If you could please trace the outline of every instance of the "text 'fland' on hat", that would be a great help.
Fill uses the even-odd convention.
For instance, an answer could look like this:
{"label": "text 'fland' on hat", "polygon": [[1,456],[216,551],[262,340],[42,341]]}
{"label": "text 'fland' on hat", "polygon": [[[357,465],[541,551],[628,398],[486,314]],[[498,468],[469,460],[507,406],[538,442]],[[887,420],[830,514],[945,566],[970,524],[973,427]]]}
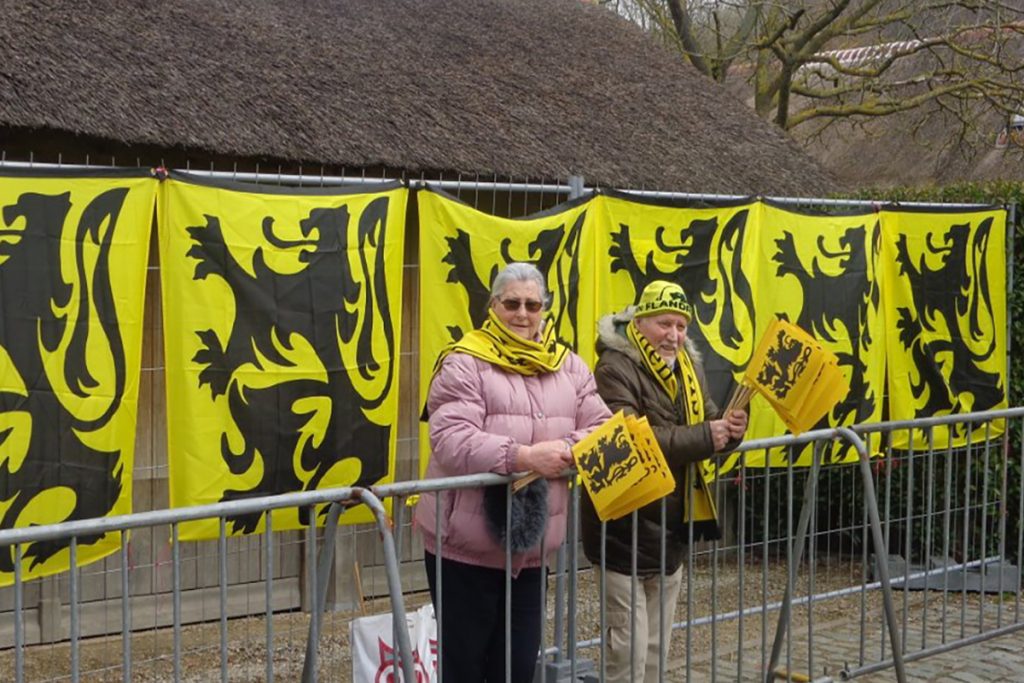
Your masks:
{"label": "text 'fland' on hat", "polygon": [[642,291],[635,307],[635,317],[642,317],[667,312],[682,314],[688,321],[692,320],[693,310],[681,286],[662,280],[656,280],[649,283]]}

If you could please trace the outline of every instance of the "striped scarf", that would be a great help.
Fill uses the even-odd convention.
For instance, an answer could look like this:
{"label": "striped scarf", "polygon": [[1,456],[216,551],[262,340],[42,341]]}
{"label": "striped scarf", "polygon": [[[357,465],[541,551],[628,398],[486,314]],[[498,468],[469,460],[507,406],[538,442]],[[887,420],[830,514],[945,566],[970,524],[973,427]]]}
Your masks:
{"label": "striped scarf", "polygon": [[[680,398],[680,384],[676,374],[638,329],[635,318],[626,326],[626,336],[639,351],[645,367],[658,382],[673,402]],[[683,392],[682,401],[688,424],[696,424],[704,421],[705,417],[703,397],[692,361],[688,353],[682,351],[677,354],[677,366],[680,371]]]}
{"label": "striped scarf", "polygon": [[492,308],[488,310],[488,318],[480,327],[466,334],[460,340],[450,343],[440,354],[435,364],[432,376],[437,374],[443,361],[450,353],[461,352],[482,359],[507,371],[527,376],[558,371],[569,354],[569,348],[556,339],[554,327],[549,320],[545,322],[541,340],[537,342],[524,339],[507,329],[495,314]]}
{"label": "striped scarf", "polygon": [[[676,364],[680,371],[682,392],[680,396],[680,383],[672,369],[638,329],[635,318],[626,326],[626,336],[640,353],[645,368],[654,376],[673,403],[681,399],[687,423],[693,425],[703,422],[705,417],[703,396],[691,358],[685,351],[678,352]],[[689,523],[692,510],[694,540],[715,540],[722,537],[717,522],[717,511],[707,483],[699,471],[696,463],[690,463],[685,467],[682,488],[684,495],[684,505],[683,522]]]}

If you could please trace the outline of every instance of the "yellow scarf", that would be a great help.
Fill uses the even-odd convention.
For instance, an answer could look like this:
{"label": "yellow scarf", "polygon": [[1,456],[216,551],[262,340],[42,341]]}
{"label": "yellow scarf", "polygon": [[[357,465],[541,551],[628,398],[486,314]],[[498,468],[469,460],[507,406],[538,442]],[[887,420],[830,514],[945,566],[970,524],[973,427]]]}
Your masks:
{"label": "yellow scarf", "polygon": [[[654,376],[673,402],[679,399],[680,385],[675,373],[638,329],[634,318],[626,327],[626,336],[639,351],[645,367]],[[704,421],[704,406],[702,393],[691,358],[685,351],[677,352],[677,366],[680,371],[684,393],[682,402],[688,424],[696,424]]]}
{"label": "yellow scarf", "polygon": [[[674,372],[638,329],[634,318],[626,327],[626,336],[640,353],[644,366],[655,378],[673,402],[681,399],[688,425],[694,425],[704,421],[705,415],[702,391],[690,355],[684,351],[677,352],[677,362],[683,391],[680,397],[680,383]],[[696,464],[689,464],[685,470],[683,486],[684,496],[684,523],[689,521],[691,505],[693,509],[694,529],[694,538],[709,540],[720,538],[720,532],[717,526],[717,512],[706,481],[696,469]]]}
{"label": "yellow scarf", "polygon": [[459,340],[451,343],[441,352],[435,364],[432,376],[437,374],[443,361],[452,352],[462,352],[481,359],[508,371],[527,376],[556,371],[561,367],[569,353],[569,348],[557,340],[553,324],[546,322],[540,343],[524,339],[507,329],[494,313],[493,309],[489,309],[488,318],[480,327],[466,334]]}

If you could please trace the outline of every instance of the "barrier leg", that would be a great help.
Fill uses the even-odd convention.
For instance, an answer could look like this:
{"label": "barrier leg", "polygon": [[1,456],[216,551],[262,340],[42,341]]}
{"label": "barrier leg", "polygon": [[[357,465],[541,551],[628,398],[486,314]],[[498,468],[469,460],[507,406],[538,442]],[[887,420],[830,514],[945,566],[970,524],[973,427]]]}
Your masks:
{"label": "barrier leg", "polygon": [[819,470],[819,449],[816,444],[812,449],[812,467],[805,486],[804,497],[793,545],[793,554],[787,570],[787,582],[779,613],[778,623],[768,666],[764,673],[766,683],[770,683],[775,680],[775,670],[779,660],[791,610],[792,596],[797,569],[801,561],[811,513],[814,506],[814,499]]}
{"label": "barrier leg", "polygon": [[[369,490],[357,488],[356,492],[360,499],[373,513],[384,547],[385,565],[391,602],[393,621],[398,624],[396,644],[405,681],[416,681],[408,629],[403,627],[406,621],[396,546],[384,507],[379,499]],[[336,528],[343,506],[336,502],[331,504],[325,525],[325,537],[318,562],[317,589],[315,610],[322,615],[326,600],[326,586],[334,558]],[[308,640],[302,678],[303,683],[311,682],[317,663],[317,639],[313,632],[313,619],[311,619],[311,632]]]}

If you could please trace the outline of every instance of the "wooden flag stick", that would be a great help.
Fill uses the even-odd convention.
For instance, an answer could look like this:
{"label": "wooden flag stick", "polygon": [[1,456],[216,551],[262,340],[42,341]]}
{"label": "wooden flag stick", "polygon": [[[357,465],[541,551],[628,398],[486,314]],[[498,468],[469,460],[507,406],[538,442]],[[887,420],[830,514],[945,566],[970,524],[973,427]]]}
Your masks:
{"label": "wooden flag stick", "polygon": [[530,472],[529,474],[521,479],[515,481],[510,485],[514,494],[534,481],[541,478],[542,475],[536,472]]}
{"label": "wooden flag stick", "polygon": [[754,387],[750,386],[745,386],[743,391],[734,409],[739,410],[744,410],[748,405],[755,391]]}
{"label": "wooden flag stick", "polygon": [[733,408],[736,402],[737,397],[741,390],[744,385],[741,383],[737,383],[731,393],[725,409],[723,414],[728,414]]}

